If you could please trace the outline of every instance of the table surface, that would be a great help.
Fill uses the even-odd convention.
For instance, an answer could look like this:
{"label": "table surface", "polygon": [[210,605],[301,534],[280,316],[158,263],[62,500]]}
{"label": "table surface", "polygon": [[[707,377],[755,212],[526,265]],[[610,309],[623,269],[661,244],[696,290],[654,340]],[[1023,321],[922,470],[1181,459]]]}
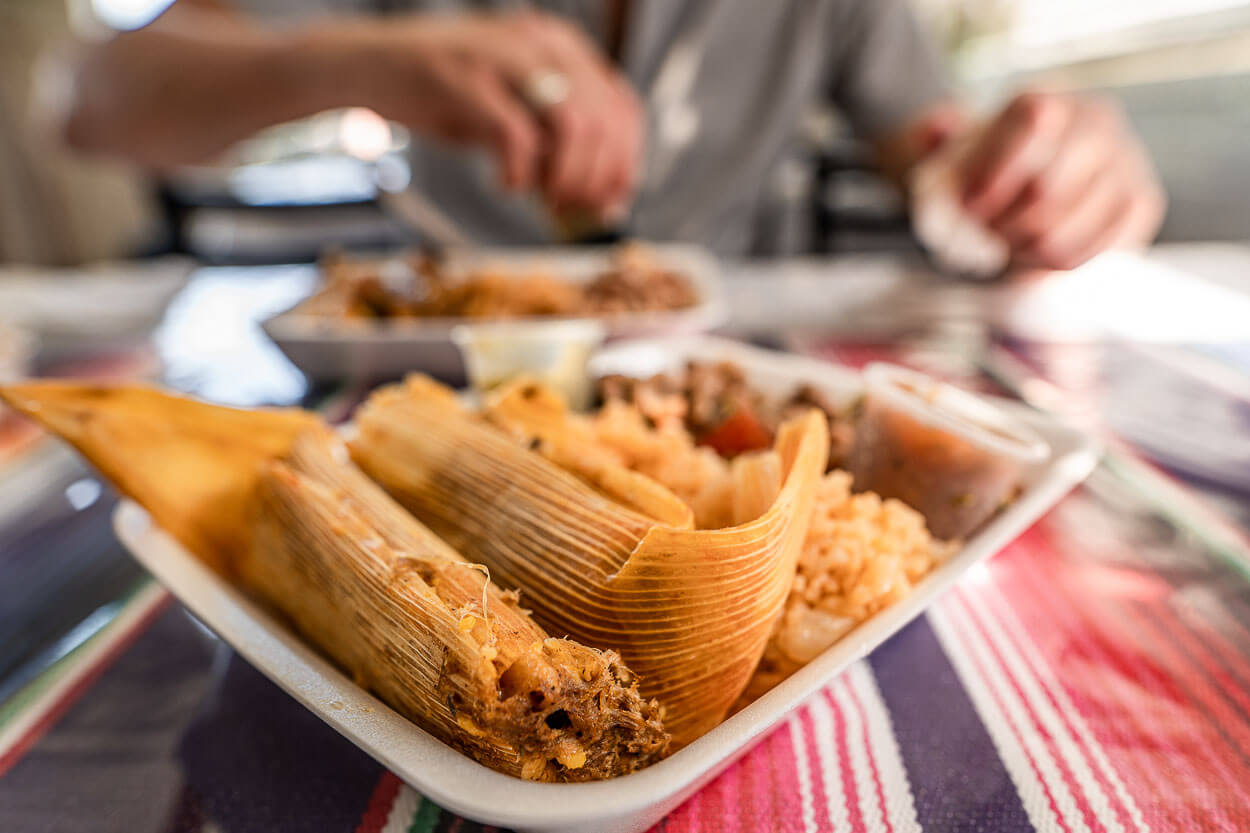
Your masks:
{"label": "table surface", "polygon": [[[1250,438],[1250,398],[1235,380],[1250,376],[1250,342],[1214,345],[1066,344],[994,335],[984,326],[1003,306],[972,301],[966,288],[913,280],[918,266],[880,259],[829,264],[805,262],[733,270],[734,326],[761,339],[853,365],[882,355],[988,389],[1007,390],[1107,431],[1111,452],[1087,484],[915,622],[840,678],[658,827],[665,831],[858,830],[1250,830],[1250,611],[1250,501],[1237,480]],[[108,526],[115,497],[68,457],[48,453],[40,495],[29,510],[0,520],[0,831],[473,831],[481,828],[426,801],[283,694],[182,611],[117,545]],[[306,267],[201,270],[175,302],[153,341],[169,383],[214,399],[242,404],[300,400],[342,408],[341,391],[307,390],[302,378],[263,338],[255,322],[309,290],[314,276]],[[1247,250],[1193,249],[1160,258],[1224,281],[1250,260]],[[871,326],[831,335],[825,331],[851,295]],[[0,470],[0,498],[33,489]],[[830,301],[828,286],[846,276],[843,302]]]}

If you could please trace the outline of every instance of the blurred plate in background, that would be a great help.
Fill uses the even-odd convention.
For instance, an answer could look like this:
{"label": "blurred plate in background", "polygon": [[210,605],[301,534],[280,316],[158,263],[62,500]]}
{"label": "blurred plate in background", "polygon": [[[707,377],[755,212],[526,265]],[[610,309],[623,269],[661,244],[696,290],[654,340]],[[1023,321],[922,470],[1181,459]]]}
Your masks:
{"label": "blurred plate in background", "polygon": [[[455,327],[476,321],[462,318],[413,318],[383,321],[367,321],[312,315],[296,307],[263,322],[263,329],[293,363],[314,380],[395,378],[409,372],[424,372],[443,379],[463,379],[463,361],[451,337]],[[722,323],[728,317],[717,261],[703,249],[692,246],[647,244],[659,265],[687,275],[698,297],[695,306],[674,310],[625,313],[605,319],[608,338],[702,333]],[[556,247],[528,249],[484,249],[452,256],[454,269],[472,269],[477,265],[507,269],[507,274],[519,277],[541,271],[572,282],[586,282],[610,265],[614,248],[588,247]]]}
{"label": "blurred plate in background", "polygon": [[171,298],[184,286],[195,264],[188,258],[168,257],[144,261],[119,261],[65,269],[13,266],[0,267],[0,318],[38,336],[40,362],[113,350],[143,341],[159,323]]}

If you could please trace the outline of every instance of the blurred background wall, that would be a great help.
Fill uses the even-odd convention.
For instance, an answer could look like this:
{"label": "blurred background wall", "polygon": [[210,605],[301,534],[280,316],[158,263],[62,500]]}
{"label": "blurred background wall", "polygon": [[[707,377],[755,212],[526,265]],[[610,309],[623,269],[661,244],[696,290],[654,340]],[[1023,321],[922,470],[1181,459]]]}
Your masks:
{"label": "blurred background wall", "polygon": [[0,0],[0,262],[46,265],[71,265],[92,260],[130,256],[149,246],[157,232],[149,182],[135,172],[115,165],[82,159],[62,150],[46,123],[47,107],[36,106],[36,99],[55,96],[57,79],[44,72],[45,58],[54,51],[68,48],[73,30],[67,0]]}
{"label": "blurred background wall", "polygon": [[[0,261],[67,263],[151,249],[158,218],[174,247],[216,262],[311,259],[327,244],[377,246],[402,242],[403,236],[372,204],[372,172],[353,143],[378,132],[365,111],[333,113],[274,129],[237,148],[217,165],[185,170],[154,183],[119,168],[76,160],[59,151],[30,115],[32,81],[38,77],[39,55],[63,45],[72,31],[88,37],[104,23],[137,26],[162,9],[167,0],[0,0]],[[972,102],[988,113],[1023,83],[1099,91],[1120,101],[1155,157],[1171,201],[1162,241],[1250,240],[1250,0],[913,0],[948,54],[953,79]],[[757,230],[756,254],[893,250],[912,246],[899,200],[871,171],[868,157],[830,112],[814,112],[790,158],[778,168],[772,195],[776,208]],[[406,138],[398,130],[376,150],[402,165]]]}

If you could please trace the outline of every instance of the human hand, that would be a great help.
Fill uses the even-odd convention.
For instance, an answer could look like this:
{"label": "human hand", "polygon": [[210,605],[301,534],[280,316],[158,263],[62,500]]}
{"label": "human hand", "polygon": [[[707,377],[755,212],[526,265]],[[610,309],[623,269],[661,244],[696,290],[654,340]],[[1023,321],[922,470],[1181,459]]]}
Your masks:
{"label": "human hand", "polygon": [[[482,146],[497,157],[502,185],[511,190],[538,189],[553,212],[584,211],[608,221],[623,212],[633,194],[641,160],[643,112],[635,92],[578,27],[556,17],[531,11],[500,14],[419,16],[402,21],[378,21],[360,25],[342,38],[359,59],[363,103],[421,135],[453,143]],[[550,102],[534,101],[533,84],[544,76],[558,84]],[[567,95],[559,95],[560,78],[567,79]]]}
{"label": "human hand", "polygon": [[1110,248],[1144,245],[1154,238],[1165,213],[1166,199],[1147,154],[1114,104],[1098,98],[1057,93],[1027,92],[1016,97],[996,118],[989,122],[963,158],[960,173],[964,210],[1007,240],[1015,265],[1047,269],[1071,269]]}

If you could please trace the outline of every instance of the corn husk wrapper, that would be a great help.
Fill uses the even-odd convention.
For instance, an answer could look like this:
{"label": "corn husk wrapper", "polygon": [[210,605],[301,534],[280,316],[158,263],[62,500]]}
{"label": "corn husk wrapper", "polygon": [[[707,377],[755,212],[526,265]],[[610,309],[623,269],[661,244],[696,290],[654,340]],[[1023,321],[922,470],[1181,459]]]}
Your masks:
{"label": "corn husk wrapper", "polygon": [[300,433],[321,424],[316,416],[298,409],[251,411],[214,407],[144,386],[42,381],[0,386],[0,398],[76,447],[118,490],[139,502],[162,528],[217,571],[228,577],[235,575],[237,556],[250,550],[250,519],[260,462],[287,455]]}
{"label": "corn husk wrapper", "polygon": [[427,731],[492,768],[521,777],[544,780],[586,780],[630,772],[662,756],[667,744],[656,704],[644,702],[617,655],[548,636],[508,595],[489,582],[481,566],[470,564],[407,513],[352,465],[341,442],[313,416],[299,411],[236,411],[169,396],[148,388],[87,386],[67,383],[29,383],[0,389],[0,396],[72,443],[125,493],[146,507],[156,522],[241,587],[270,604],[349,673]]}
{"label": "corn husk wrapper", "polygon": [[720,722],[751,676],[793,580],[798,549],[805,533],[817,481],[824,469],[828,441],[826,423],[813,412],[782,427],[775,447],[783,484],[766,512],[747,522],[719,530],[693,530],[690,511],[663,488],[598,458],[572,434],[557,431],[558,421],[519,435],[466,411],[450,391],[423,377],[413,377],[403,385],[381,390],[358,412],[352,454],[362,468],[419,518],[467,556],[485,563],[502,586],[522,588],[523,602],[549,631],[595,646],[613,646],[639,678],[644,695],[660,699],[675,745],[687,744]]}

